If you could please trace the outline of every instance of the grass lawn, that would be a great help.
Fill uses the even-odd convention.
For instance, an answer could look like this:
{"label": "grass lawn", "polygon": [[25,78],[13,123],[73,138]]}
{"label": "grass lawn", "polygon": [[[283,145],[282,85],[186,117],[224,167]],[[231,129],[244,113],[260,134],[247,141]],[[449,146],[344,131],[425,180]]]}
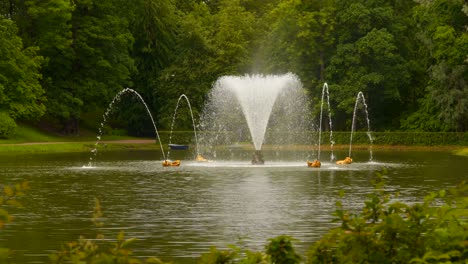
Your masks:
{"label": "grass lawn", "polygon": [[[75,152],[90,152],[94,148],[95,144],[94,142],[52,142],[44,144],[28,144],[0,144],[0,153],[52,153]],[[154,142],[146,144],[142,143],[121,143],[115,142],[109,143],[105,142],[100,144],[98,148],[101,149],[106,149],[106,151],[113,150],[159,150],[160,146]]]}
{"label": "grass lawn", "polygon": [[[16,135],[10,138],[6,139],[0,139],[0,144],[15,144],[19,143],[42,142],[71,142],[96,141],[97,132],[94,132],[83,130],[82,135],[78,136],[74,136],[54,135],[40,130],[34,127],[28,125],[22,124],[18,124],[16,131]],[[141,138],[137,138],[128,136],[105,135],[101,140],[118,140],[137,139]]]}
{"label": "grass lawn", "polygon": [[45,142],[60,141],[64,141],[60,137],[47,134],[37,129],[27,125],[19,124],[18,124],[16,129],[16,133],[13,137],[6,139],[1,139],[0,137],[0,144],[10,144],[28,142]]}
{"label": "grass lawn", "polygon": [[[49,134],[29,125],[22,124],[18,124],[16,135],[8,139],[0,139],[0,152],[24,152],[30,152],[34,153],[45,152],[86,152],[93,149],[97,140],[96,135],[88,136],[94,133],[85,131],[85,136],[65,136]],[[107,149],[111,150],[128,149],[159,149],[159,146],[154,139],[146,139],[124,136],[107,135],[103,136],[99,148],[102,148],[104,144]]]}
{"label": "grass lawn", "polygon": [[455,150],[456,155],[464,156],[468,157],[468,148],[464,148],[460,149],[456,151]]}

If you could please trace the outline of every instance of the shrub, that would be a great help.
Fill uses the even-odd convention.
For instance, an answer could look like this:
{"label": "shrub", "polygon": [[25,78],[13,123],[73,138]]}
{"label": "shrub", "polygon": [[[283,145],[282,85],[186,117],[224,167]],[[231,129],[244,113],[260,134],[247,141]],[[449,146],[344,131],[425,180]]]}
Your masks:
{"label": "shrub", "polygon": [[292,245],[292,238],[285,236],[280,236],[274,239],[270,239],[270,243],[268,245],[266,249],[266,253],[270,258],[270,262],[273,264],[293,264],[300,263],[301,258],[295,251]]}
{"label": "shrub", "polygon": [[[29,190],[29,186],[28,182],[21,182],[23,183],[12,185],[4,185],[0,184],[0,192],[0,231],[5,228],[6,225],[12,222],[14,218],[7,210],[15,207],[19,208],[23,206],[21,202],[20,203],[20,198]],[[11,255],[14,252],[8,248],[0,248],[0,263],[7,263],[7,260]]]}
{"label": "shrub", "polygon": [[342,225],[332,230],[319,241],[310,247],[308,254],[308,263],[463,263],[468,259],[468,199],[466,193],[468,188],[464,183],[457,187],[449,190],[429,194],[422,203],[408,204],[394,201],[394,197],[385,193],[383,189],[384,182],[382,174],[378,174],[375,183],[375,191],[370,195],[361,212],[356,214],[343,209],[341,202],[337,202],[336,219]]}
{"label": "shrub", "polygon": [[[380,145],[393,145],[424,146],[447,145],[468,145],[468,132],[372,132],[371,135],[373,140],[373,144]],[[351,132],[333,132],[333,138],[336,144],[349,144]],[[369,139],[366,132],[354,132],[353,137],[353,144],[369,144]],[[328,144],[329,132],[324,132],[322,135],[322,144]]]}
{"label": "shrub", "polygon": [[8,138],[15,135],[16,129],[16,124],[14,120],[6,113],[4,112],[0,112],[0,138]]}
{"label": "shrub", "polygon": [[233,250],[219,250],[215,247],[211,247],[209,253],[205,253],[201,255],[199,262],[199,264],[224,264],[235,263],[236,257],[238,256],[237,251],[238,253],[238,249],[232,247]]}
{"label": "shrub", "polygon": [[[468,132],[371,132],[374,145],[397,145],[420,146],[455,145],[468,145]],[[193,131],[174,131],[172,137],[172,142],[186,144],[194,141],[194,135]],[[351,132],[333,131],[333,138],[334,144],[349,145]],[[353,144],[358,144],[369,145],[369,138],[367,132],[353,132]],[[330,132],[322,132],[321,138],[323,146],[331,143],[329,141]],[[169,142],[170,131],[159,131],[162,142]],[[288,136],[288,131],[284,132],[276,132],[269,137],[283,138]],[[215,137],[216,133],[211,135],[207,132],[200,131],[197,132],[198,138],[207,137]],[[232,138],[237,138],[238,136],[231,132],[223,132],[225,137]],[[317,132],[304,132],[310,134],[311,138],[319,140]],[[304,142],[298,141],[293,144],[304,144]]]}
{"label": "shrub", "polygon": [[248,250],[243,251],[239,248],[235,246],[230,246],[228,250],[219,250],[212,246],[209,253],[202,254],[198,264],[232,264],[236,263],[245,264],[265,264],[269,263],[274,264],[300,264],[301,258],[295,251],[292,244],[293,239],[291,237],[282,235],[272,239],[269,239],[269,243],[265,248],[265,253],[261,252],[256,252]]}

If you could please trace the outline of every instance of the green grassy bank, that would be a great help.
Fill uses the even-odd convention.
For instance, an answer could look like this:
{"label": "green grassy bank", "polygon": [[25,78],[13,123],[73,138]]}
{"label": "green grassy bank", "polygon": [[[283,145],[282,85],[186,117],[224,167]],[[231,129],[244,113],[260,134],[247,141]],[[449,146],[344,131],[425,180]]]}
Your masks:
{"label": "green grassy bank", "polygon": [[459,149],[455,151],[455,154],[462,156],[464,156],[468,157],[468,148],[461,148],[463,149]]}
{"label": "green grassy bank", "polygon": [[[21,124],[17,128],[17,132],[15,136],[7,139],[0,139],[0,153],[6,153],[10,152],[21,153],[41,153],[76,152],[87,152],[93,149],[97,140],[96,136],[93,132],[86,131],[80,136],[71,136],[57,135],[45,132],[28,125]],[[104,135],[100,143],[99,148],[104,148],[108,150],[130,150],[159,149],[159,144],[153,139],[139,138],[126,136],[108,135]]]}
{"label": "green grassy bank", "polygon": [[[96,141],[97,132],[85,130],[81,130],[80,135],[76,136],[68,136],[64,135],[54,134],[44,131],[32,126],[23,124],[19,124],[16,129],[16,133],[14,136],[7,138],[0,138],[0,144],[17,144],[21,143],[42,142],[83,142],[87,141],[92,142]],[[141,139],[139,138],[121,135],[106,135],[101,139],[106,140],[124,140]]]}
{"label": "green grassy bank", "polygon": [[[0,144],[0,153],[54,153],[77,152],[88,152],[92,150],[95,146],[95,142],[50,142],[46,143],[40,143]],[[99,144],[99,149],[103,149],[107,151],[120,150],[159,150],[160,146],[154,142],[148,143],[123,143],[118,141],[110,142],[106,141]]]}

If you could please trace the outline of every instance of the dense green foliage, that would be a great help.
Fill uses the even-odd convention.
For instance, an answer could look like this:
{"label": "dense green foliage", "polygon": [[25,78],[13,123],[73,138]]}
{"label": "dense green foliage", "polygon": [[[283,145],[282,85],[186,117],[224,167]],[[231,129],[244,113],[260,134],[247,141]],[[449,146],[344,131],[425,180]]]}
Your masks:
{"label": "dense green foliage", "polygon": [[37,55],[38,48],[34,47],[24,48],[22,39],[17,34],[17,26],[13,21],[0,17],[0,126],[2,126],[0,134],[1,137],[12,135],[15,124],[13,120],[22,119],[35,119],[43,115],[45,110],[44,103],[45,99],[43,95],[44,91],[40,84],[41,75],[39,71],[43,58]]}
{"label": "dense green foliage", "polygon": [[14,120],[6,113],[2,112],[0,112],[0,138],[6,138],[10,137],[14,135],[16,130],[16,124]]}
{"label": "dense green foliage", "polygon": [[[74,1],[60,0],[5,0],[0,2],[0,110],[14,120],[38,119],[67,134],[79,134],[79,125],[98,122],[82,122],[87,118],[99,119],[116,92],[126,87],[134,88],[141,94],[154,114],[159,127],[168,129],[178,96],[185,94],[190,98],[196,119],[202,110],[208,92],[216,79],[225,74],[241,75],[248,73],[280,73],[293,72],[299,76],[311,100],[319,102],[323,82],[329,82],[334,123],[337,130],[349,130],[356,93],[362,90],[367,101],[374,130],[446,131],[459,132],[468,130],[468,61],[468,5],[462,0],[392,0],[322,0],[312,1],[290,0],[218,0],[214,1],[192,0],[78,0]],[[140,103],[129,99],[121,102],[115,124],[135,135],[150,135],[154,133]],[[181,115],[184,130],[191,127],[191,120]],[[311,115],[317,115],[316,108]]]}

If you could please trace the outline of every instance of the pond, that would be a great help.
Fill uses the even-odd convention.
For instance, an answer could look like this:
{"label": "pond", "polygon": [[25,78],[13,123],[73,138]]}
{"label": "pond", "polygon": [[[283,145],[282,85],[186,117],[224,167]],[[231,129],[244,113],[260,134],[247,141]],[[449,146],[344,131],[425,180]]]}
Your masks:
{"label": "pond", "polygon": [[[14,261],[20,263],[48,263],[48,254],[60,249],[65,242],[74,241],[81,235],[94,239],[96,232],[102,232],[107,239],[115,239],[121,229],[127,237],[135,237],[139,239],[134,248],[134,255],[139,257],[156,256],[163,260],[178,263],[195,263],[200,254],[209,251],[210,245],[225,249],[229,243],[255,250],[263,250],[269,239],[284,234],[296,238],[295,247],[303,256],[309,246],[335,225],[332,221],[339,190],[345,190],[344,202],[345,208],[356,209],[361,207],[368,193],[372,191],[372,180],[375,174],[383,168],[388,168],[386,190],[400,193],[400,198],[406,202],[417,202],[429,192],[453,186],[468,177],[467,158],[456,156],[444,151],[420,151],[374,150],[374,161],[367,162],[368,155],[367,151],[355,151],[353,157],[356,162],[348,166],[340,166],[323,161],[321,169],[308,168],[303,160],[289,161],[269,161],[269,157],[279,154],[265,154],[266,164],[262,166],[249,165],[248,156],[243,156],[236,161],[200,163],[183,160],[180,167],[163,168],[160,161],[161,157],[156,151],[125,151],[101,153],[92,168],[85,167],[90,153],[45,154],[12,154],[0,156],[0,163],[2,184],[16,183],[25,180],[29,181],[32,189],[22,200],[26,208],[11,210],[15,217],[14,221],[1,231],[0,246],[15,250]],[[100,200],[104,216],[104,227],[97,231],[91,222],[95,196]],[[188,154],[174,151],[173,158],[183,158]],[[345,156],[344,152],[336,152],[337,157]]]}

